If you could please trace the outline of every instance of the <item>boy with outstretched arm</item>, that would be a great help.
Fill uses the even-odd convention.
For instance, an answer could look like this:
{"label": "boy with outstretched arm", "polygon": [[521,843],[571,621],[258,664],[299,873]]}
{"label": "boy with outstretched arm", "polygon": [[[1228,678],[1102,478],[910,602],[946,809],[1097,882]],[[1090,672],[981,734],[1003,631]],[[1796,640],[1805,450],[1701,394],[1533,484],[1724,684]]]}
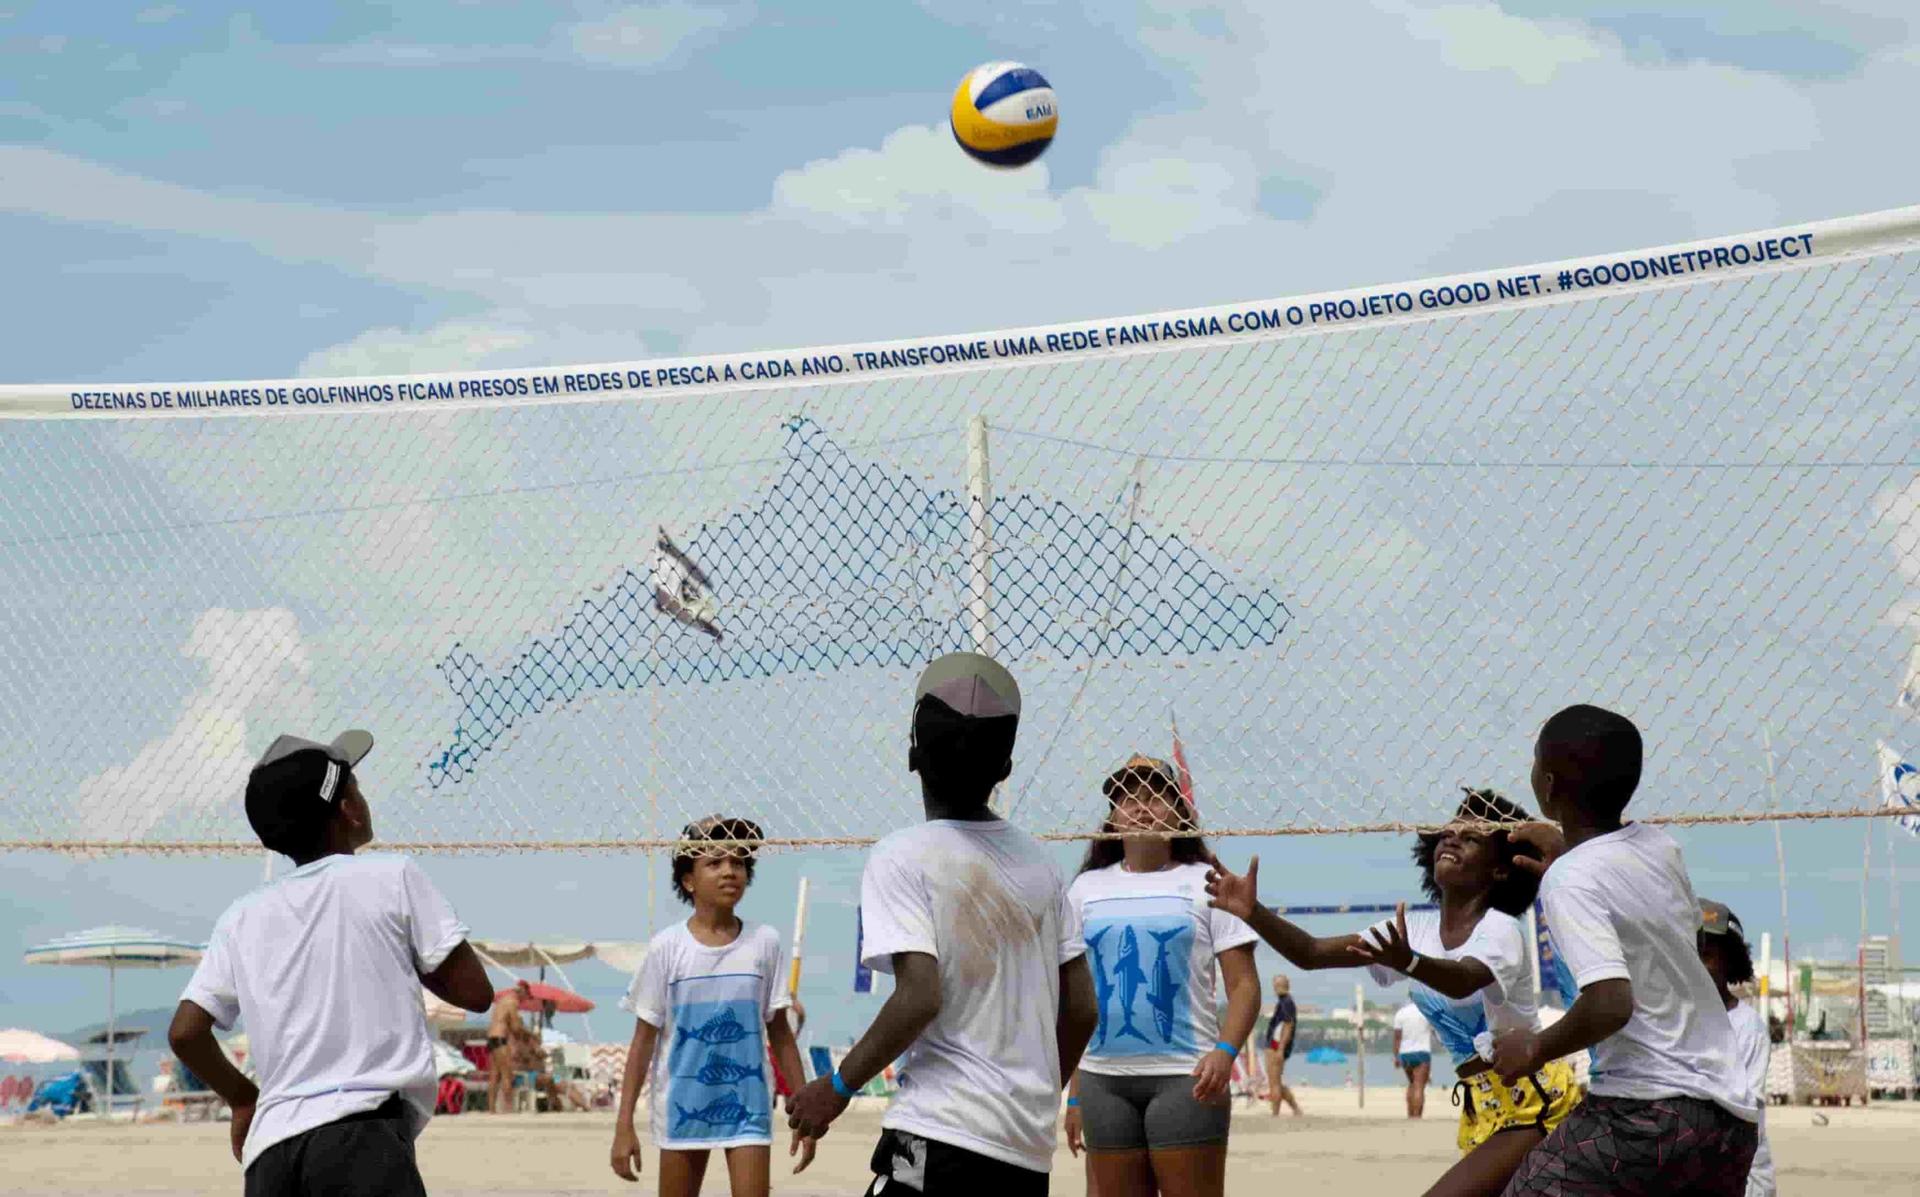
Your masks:
{"label": "boy with outstretched arm", "polygon": [[1536,824],[1513,833],[1538,847],[1543,871],[1542,900],[1554,946],[1579,988],[1579,998],[1560,1021],[1543,1031],[1512,1030],[1495,1038],[1494,1067],[1505,1078],[1523,1077],[1547,1061],[1592,1049],[1590,1097],[1524,1158],[1505,1194],[1556,1197],[1624,1193],[1678,1193],[1741,1197],[1756,1148],[1758,1105],[1737,1060],[1726,1008],[1696,951],[1701,915],[1677,842],[1661,829],[1621,819],[1641,777],[1642,741],[1631,720],[1610,711],[1579,704],[1549,718],[1537,740],[1531,782],[1542,813],[1561,829]]}

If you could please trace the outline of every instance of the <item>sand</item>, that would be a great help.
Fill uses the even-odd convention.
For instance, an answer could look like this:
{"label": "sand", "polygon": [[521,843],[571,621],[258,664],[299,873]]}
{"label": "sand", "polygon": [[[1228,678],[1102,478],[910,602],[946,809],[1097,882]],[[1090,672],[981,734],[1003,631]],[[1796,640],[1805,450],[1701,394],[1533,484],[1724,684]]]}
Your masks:
{"label": "sand", "polygon": [[[1301,1090],[1309,1117],[1272,1119],[1261,1109],[1235,1112],[1228,1193],[1306,1195],[1417,1194],[1453,1160],[1454,1118],[1443,1091],[1430,1096],[1427,1119],[1411,1125],[1398,1115],[1397,1094],[1370,1092],[1368,1109],[1357,1111],[1352,1091]],[[76,1121],[57,1126],[0,1126],[0,1192],[55,1195],[90,1192],[182,1195],[240,1192],[240,1174],[226,1151],[227,1124],[105,1125]],[[612,1117],[601,1113],[439,1118],[420,1142],[420,1161],[430,1192],[439,1197],[497,1197],[508,1194],[652,1193],[651,1174],[634,1186],[621,1181],[607,1167]],[[1920,1183],[1920,1102],[1887,1102],[1864,1108],[1826,1110],[1830,1125],[1815,1127],[1812,1109],[1775,1107],[1768,1116],[1783,1194],[1822,1191],[1851,1197],[1912,1196]],[[865,1100],[838,1121],[809,1172],[792,1178],[776,1158],[774,1192],[801,1197],[860,1193],[882,1108]],[[1082,1167],[1062,1148],[1056,1162],[1054,1192],[1083,1194]],[[725,1194],[724,1171],[714,1162],[704,1192]]]}

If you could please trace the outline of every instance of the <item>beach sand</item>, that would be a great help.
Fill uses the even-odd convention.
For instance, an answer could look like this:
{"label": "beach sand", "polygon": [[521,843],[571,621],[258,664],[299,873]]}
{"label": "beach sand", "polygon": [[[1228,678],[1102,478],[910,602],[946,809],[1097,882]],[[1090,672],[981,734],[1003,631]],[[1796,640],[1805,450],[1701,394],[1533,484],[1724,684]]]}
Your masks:
{"label": "beach sand", "polygon": [[[1453,1161],[1454,1116],[1443,1090],[1431,1093],[1425,1120],[1410,1125],[1399,1112],[1399,1093],[1369,1091],[1367,1109],[1358,1111],[1352,1091],[1299,1089],[1308,1117],[1273,1119],[1262,1110],[1236,1109],[1228,1177],[1228,1193],[1307,1195],[1417,1194]],[[227,1124],[101,1124],[76,1121],[57,1126],[0,1126],[0,1193],[63,1196],[76,1192],[174,1195],[240,1192],[240,1175],[226,1149]],[[423,1136],[418,1153],[428,1188],[437,1197],[502,1197],[509,1194],[652,1193],[654,1156],[638,1186],[621,1181],[608,1168],[612,1117],[597,1113],[442,1117]],[[1769,1110],[1769,1125],[1783,1193],[1834,1191],[1850,1197],[1912,1197],[1920,1170],[1920,1102],[1884,1102],[1865,1108],[1823,1110],[1831,1124],[1814,1126],[1814,1110],[1796,1107]],[[773,1191],[798,1197],[843,1197],[862,1192],[883,1103],[863,1100],[837,1122],[808,1173],[790,1177],[777,1146]],[[1082,1166],[1061,1147],[1056,1162],[1054,1192],[1083,1194]],[[725,1170],[717,1159],[709,1170],[704,1192],[725,1194]]]}

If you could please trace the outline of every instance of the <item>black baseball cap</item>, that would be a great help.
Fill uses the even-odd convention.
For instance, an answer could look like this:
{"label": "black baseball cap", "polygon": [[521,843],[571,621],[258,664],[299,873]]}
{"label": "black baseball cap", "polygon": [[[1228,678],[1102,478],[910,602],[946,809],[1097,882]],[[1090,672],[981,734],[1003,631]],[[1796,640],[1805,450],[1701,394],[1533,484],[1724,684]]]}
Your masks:
{"label": "black baseball cap", "polygon": [[1699,903],[1701,910],[1701,931],[1707,934],[1714,935],[1732,934],[1744,938],[1744,931],[1740,921],[1727,905],[1716,901],[1701,899]]}
{"label": "black baseball cap", "polygon": [[244,803],[250,824],[264,846],[290,856],[310,845],[335,810],[351,770],[373,749],[373,737],[365,730],[348,730],[326,743],[284,734],[276,738],[249,772]]}

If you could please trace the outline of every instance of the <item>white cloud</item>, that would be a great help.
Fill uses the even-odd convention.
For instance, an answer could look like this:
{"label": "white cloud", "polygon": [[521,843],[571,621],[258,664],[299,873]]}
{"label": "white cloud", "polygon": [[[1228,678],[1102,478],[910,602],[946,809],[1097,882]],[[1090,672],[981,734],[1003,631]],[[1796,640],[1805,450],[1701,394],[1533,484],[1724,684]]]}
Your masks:
{"label": "white cloud", "polygon": [[84,824],[79,835],[94,839],[140,839],[171,817],[200,815],[236,803],[256,753],[264,747],[268,720],[276,727],[307,727],[315,711],[309,652],[293,613],[283,608],[236,610],[212,607],[196,620],[181,653],[197,664],[202,677],[166,733],[142,746],[128,764],[107,769],[81,782],[75,803]]}
{"label": "white cloud", "polygon": [[[0,147],[0,209],[245,242],[281,260],[322,262],[400,287],[469,299],[465,315],[438,328],[373,330],[307,357],[306,370],[325,363],[448,362],[474,348],[485,364],[537,364],[593,356],[864,339],[1096,316],[1366,283],[1704,235],[1904,201],[1905,167],[1879,143],[1882,118],[1920,87],[1920,65],[1903,46],[1880,52],[1847,79],[1811,83],[1710,63],[1637,62],[1610,38],[1464,4],[1437,11],[1378,0],[1324,8],[1310,38],[1288,13],[1173,4],[1168,19],[1134,31],[1143,51],[1192,82],[1182,106],[1141,118],[1104,149],[1088,185],[1060,189],[1045,164],[999,173],[966,160],[942,128],[917,126],[775,175],[765,207],[742,213],[446,211],[407,217],[207,194],[32,147]],[[671,6],[613,13],[600,23],[611,45],[644,55],[712,33],[719,17]],[[1274,175],[1311,177],[1317,197],[1309,217],[1276,220],[1260,211],[1260,186]]]}
{"label": "white cloud", "polygon": [[623,6],[599,18],[574,24],[567,32],[567,40],[575,53],[584,60],[622,66],[657,66],[667,62],[738,22],[744,14],[737,6],[696,5],[677,0],[671,3]]}
{"label": "white cloud", "polygon": [[1467,71],[1500,70],[1508,71],[1522,82],[1536,87],[1552,82],[1562,67],[1601,60],[1607,55],[1593,37],[1570,28],[1558,29],[1504,12],[1493,4],[1449,5],[1428,11],[1414,11],[1407,25],[1414,36],[1439,43],[1443,60],[1451,67]]}
{"label": "white cloud", "polygon": [[484,367],[496,360],[496,355],[525,347],[532,338],[525,330],[472,321],[449,321],[418,332],[394,328],[374,328],[338,345],[312,353],[301,362],[296,372],[302,376],[346,376],[443,371]]}

